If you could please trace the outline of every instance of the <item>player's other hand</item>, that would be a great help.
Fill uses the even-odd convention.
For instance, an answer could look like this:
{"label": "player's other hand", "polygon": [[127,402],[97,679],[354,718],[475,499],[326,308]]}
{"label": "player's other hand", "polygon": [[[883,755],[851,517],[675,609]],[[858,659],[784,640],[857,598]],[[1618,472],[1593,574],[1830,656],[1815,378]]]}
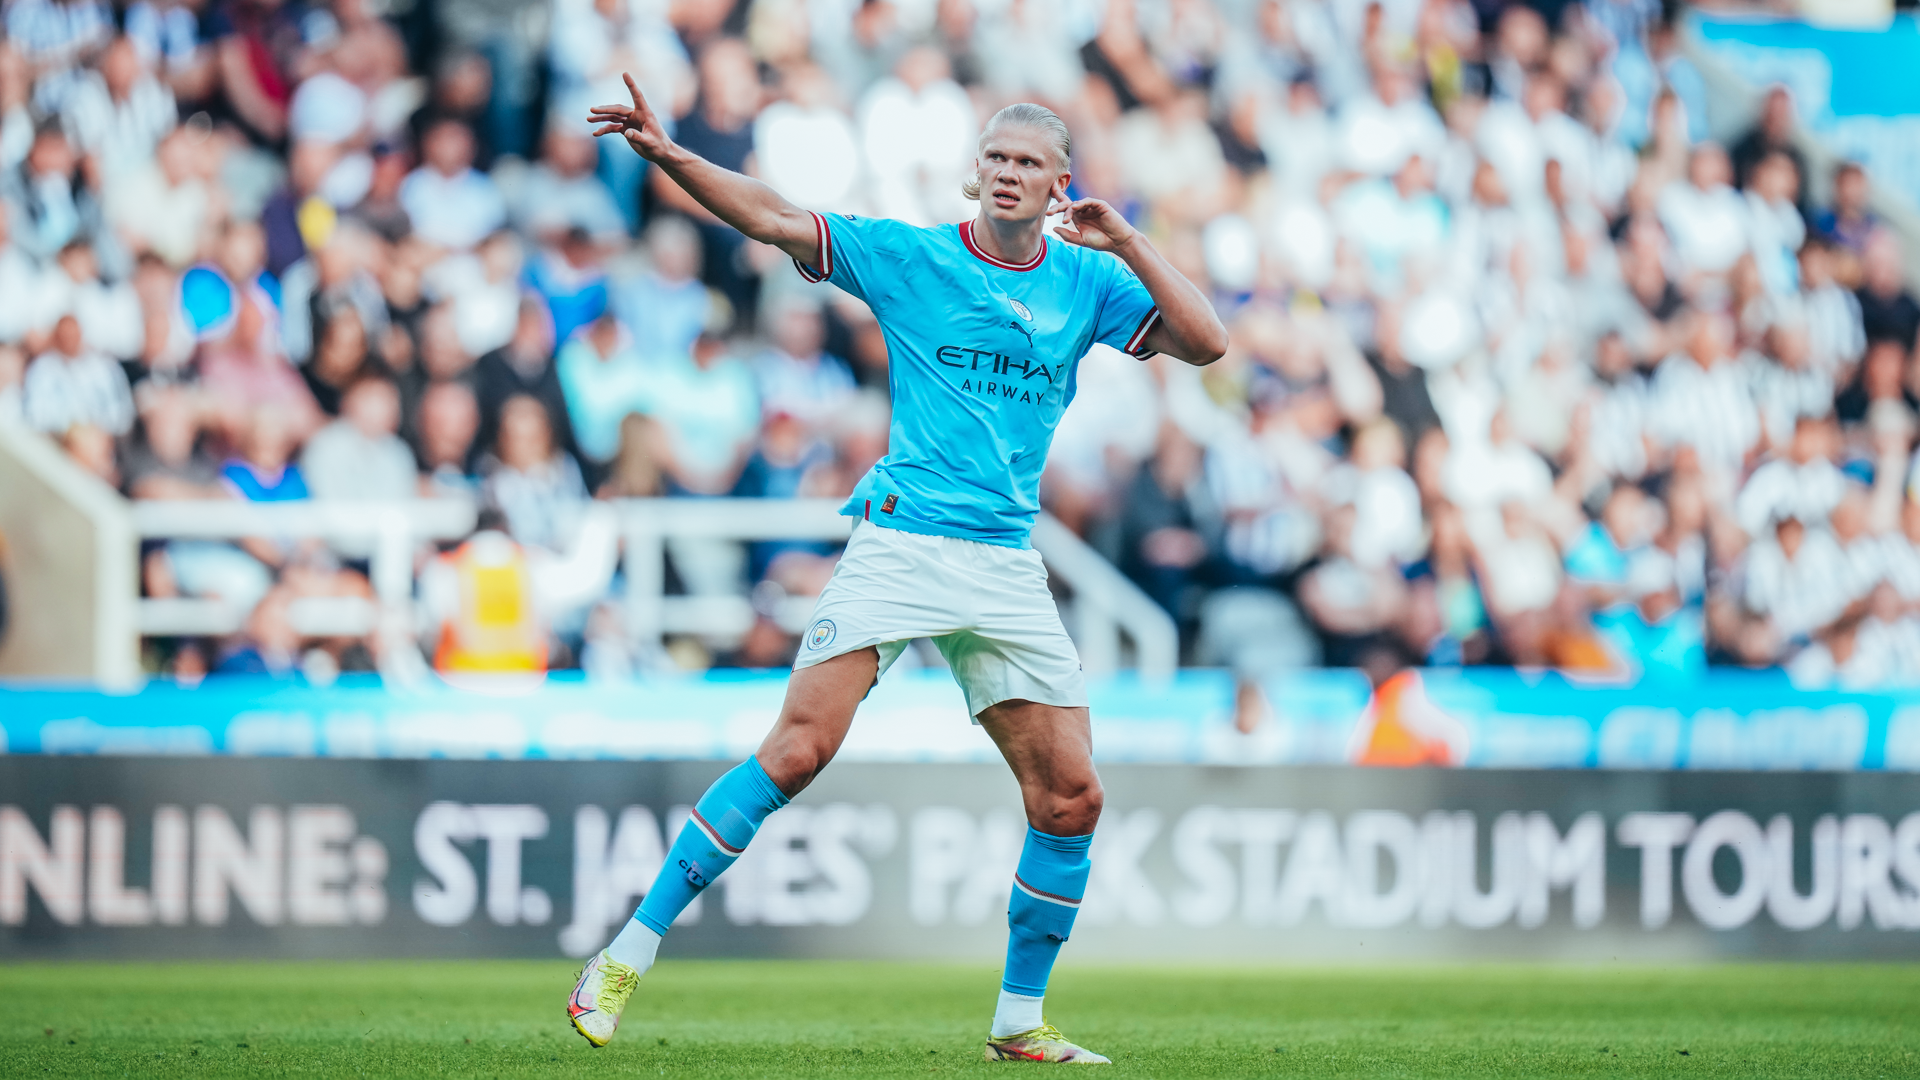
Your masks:
{"label": "player's other hand", "polygon": [[1049,214],[1065,213],[1066,220],[1053,231],[1066,242],[1102,251],[1119,251],[1131,241],[1137,232],[1124,216],[1103,200],[1089,197],[1071,201],[1056,197],[1049,207]]}
{"label": "player's other hand", "polygon": [[649,107],[630,74],[622,74],[632,99],[633,105],[614,104],[595,106],[590,110],[589,123],[600,125],[592,132],[595,137],[619,133],[638,154],[648,161],[658,161],[674,146],[657,116]]}

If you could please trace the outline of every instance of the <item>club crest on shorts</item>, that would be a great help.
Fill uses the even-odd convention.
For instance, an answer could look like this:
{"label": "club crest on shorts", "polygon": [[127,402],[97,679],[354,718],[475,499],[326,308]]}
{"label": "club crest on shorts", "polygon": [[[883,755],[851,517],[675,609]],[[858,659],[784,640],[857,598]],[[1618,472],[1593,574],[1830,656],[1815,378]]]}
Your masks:
{"label": "club crest on shorts", "polygon": [[807,637],[807,645],[810,650],[816,650],[827,647],[834,641],[837,632],[835,624],[829,619],[822,619],[815,623]]}
{"label": "club crest on shorts", "polygon": [[1014,312],[1023,319],[1029,322],[1034,321],[1034,316],[1027,306],[1019,300],[1010,298],[1009,303]]}

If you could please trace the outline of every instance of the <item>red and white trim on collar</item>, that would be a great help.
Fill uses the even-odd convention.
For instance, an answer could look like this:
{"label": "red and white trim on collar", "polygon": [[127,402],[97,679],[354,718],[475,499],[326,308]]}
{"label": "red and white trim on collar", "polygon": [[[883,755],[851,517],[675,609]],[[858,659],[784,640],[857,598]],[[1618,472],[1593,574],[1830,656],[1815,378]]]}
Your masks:
{"label": "red and white trim on collar", "polygon": [[818,253],[816,263],[820,269],[816,270],[797,258],[793,260],[795,267],[804,279],[813,283],[824,281],[832,276],[832,248],[830,227],[826,218],[822,214],[808,211],[815,223]]}
{"label": "red and white trim on collar", "polygon": [[972,235],[970,219],[959,224],[959,235],[966,249],[977,258],[997,268],[1022,272],[1030,271],[1038,267],[1045,257],[1047,248],[1046,239],[1042,234],[1039,250],[1030,261],[1023,264],[1016,264],[1003,261],[988,254],[976,243]]}
{"label": "red and white trim on collar", "polygon": [[1145,347],[1145,340],[1151,330],[1160,320],[1160,312],[1156,306],[1145,315],[1125,345],[1124,351],[1144,361],[1158,352]]}

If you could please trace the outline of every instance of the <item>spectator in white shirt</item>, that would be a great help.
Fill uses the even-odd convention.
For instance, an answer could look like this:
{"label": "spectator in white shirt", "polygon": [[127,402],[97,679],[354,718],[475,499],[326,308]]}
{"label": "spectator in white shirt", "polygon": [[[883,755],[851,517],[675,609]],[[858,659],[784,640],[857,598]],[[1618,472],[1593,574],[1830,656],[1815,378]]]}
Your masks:
{"label": "spectator in white shirt", "polygon": [[1735,504],[1735,519],[1750,536],[1762,536],[1771,523],[1784,517],[1824,521],[1839,504],[1846,491],[1846,478],[1830,458],[1839,443],[1837,427],[1826,417],[1802,416],[1796,420],[1786,456],[1761,464],[1741,490]]}
{"label": "spectator in white shirt", "polygon": [[135,413],[130,387],[120,364],[104,354],[86,346],[78,318],[66,314],[57,321],[52,332],[50,350],[33,361],[26,373],[23,388],[25,415],[31,427],[58,435],[79,424],[94,427],[118,437],[131,429]]}
{"label": "spectator in white shirt", "polygon": [[1347,168],[1370,175],[1388,175],[1396,171],[1409,155],[1419,153],[1435,160],[1446,137],[1443,124],[1423,95],[1417,93],[1410,74],[1401,67],[1390,63],[1381,65],[1374,78],[1374,92],[1347,102],[1340,112],[1335,127],[1340,160]]}
{"label": "spectator in white shirt", "polygon": [[1685,350],[1669,357],[1657,368],[1653,388],[1653,430],[1662,442],[1671,448],[1690,447],[1696,452],[1701,468],[1713,479],[1719,498],[1731,494],[1729,486],[1744,466],[1745,455],[1757,444],[1761,433],[1759,416],[1745,372],[1734,362],[1729,352],[1733,339],[1732,321],[1727,315],[1695,311],[1688,326]]}
{"label": "spectator in white shirt", "polygon": [[352,383],[342,397],[340,418],[326,425],[309,439],[300,464],[311,496],[320,499],[408,499],[416,493],[417,477],[413,455],[397,434],[401,415],[400,395],[393,382],[382,376],[368,375]]}
{"label": "spectator in white shirt", "polygon": [[1800,304],[1806,324],[1812,363],[1839,381],[1842,372],[1861,360],[1866,346],[1861,310],[1857,296],[1835,282],[1833,265],[1834,253],[1827,239],[1815,237],[1808,240],[1799,250]]}
{"label": "spectator in white shirt", "polygon": [[521,181],[513,207],[514,225],[544,244],[557,243],[570,229],[579,228],[605,241],[623,240],[625,215],[606,185],[595,173],[598,152],[591,138],[555,121],[549,123],[541,158]]}
{"label": "spectator in white shirt", "polygon": [[1321,180],[1335,165],[1335,134],[1312,77],[1303,75],[1295,78],[1288,87],[1284,108],[1265,117],[1259,131],[1260,143],[1281,193],[1293,197],[1316,198]]}
{"label": "spectator in white shirt", "polygon": [[1798,174],[1790,156],[1777,150],[1766,155],[1755,165],[1745,196],[1749,217],[1749,243],[1762,279],[1770,293],[1776,296],[1792,296],[1799,291],[1799,266],[1797,254],[1806,237],[1806,225],[1796,205]]}
{"label": "spectator in white shirt", "polygon": [[815,429],[822,428],[857,389],[847,362],[824,351],[825,327],[821,310],[806,297],[793,296],[781,302],[771,316],[772,346],[757,356],[754,366],[761,407],[765,414],[784,413],[793,415]]}
{"label": "spectator in white shirt", "polygon": [[186,132],[178,128],[160,141],[152,161],[127,171],[114,173],[106,179],[105,210],[107,218],[126,238],[135,251],[150,250],[177,269],[191,264],[202,248],[204,226],[214,206],[214,195],[198,174],[195,151]]}
{"label": "spectator in white shirt", "polygon": [[1686,179],[1669,184],[1659,193],[1658,216],[1673,242],[1676,255],[1687,274],[1714,277],[1726,274],[1749,248],[1749,211],[1743,197],[1731,187],[1731,165],[1725,151],[1716,144],[1704,143],[1694,148],[1689,158]]}
{"label": "spectator in white shirt", "polygon": [[1775,633],[1784,641],[1803,638],[1835,621],[1855,597],[1852,574],[1844,552],[1824,524],[1811,525],[1790,515],[1774,521],[1772,535],[1763,535],[1749,548],[1745,558],[1745,585],[1743,599],[1750,612],[1766,617]]}
{"label": "spectator in white shirt", "polygon": [[161,138],[177,125],[178,114],[173,93],[145,68],[134,42],[126,36],[117,37],[101,54],[96,71],[88,71],[67,99],[62,117],[70,138],[85,153],[92,155],[106,172],[141,164],[150,159]]}
{"label": "spectator in white shirt", "polygon": [[1766,442],[1777,449],[1789,443],[1799,418],[1827,416],[1833,409],[1836,388],[1830,373],[1812,364],[1806,330],[1790,318],[1778,318],[1763,335],[1767,352],[1751,351],[1743,358],[1752,381],[1754,397],[1762,413]]}
{"label": "spectator in white shirt", "polygon": [[569,547],[587,506],[589,496],[575,459],[556,446],[546,407],[529,394],[510,397],[501,408],[497,455],[489,464],[481,490],[486,503],[505,513],[513,538],[522,544],[558,552]]}
{"label": "spectator in white shirt", "polygon": [[1353,438],[1352,464],[1336,467],[1328,478],[1329,501],[1335,505],[1351,504],[1355,511],[1347,550],[1354,562],[1367,569],[1410,562],[1420,553],[1424,539],[1419,490],[1404,469],[1405,449],[1399,427],[1391,418],[1379,417],[1363,425]]}
{"label": "spectator in white shirt", "polygon": [[139,297],[129,282],[122,281],[110,286],[99,279],[97,260],[92,246],[77,239],[62,249],[55,266],[48,268],[40,277],[32,305],[39,322],[38,329],[45,333],[60,316],[71,314],[79,321],[85,345],[117,359],[138,359],[145,345],[145,327]]}
{"label": "spectator in white shirt", "polygon": [[944,54],[930,47],[917,47],[903,55],[892,76],[878,81],[862,96],[857,112],[864,158],[874,185],[873,195],[880,215],[925,225],[965,218],[969,211],[959,189],[971,166],[978,128],[971,98],[951,76],[951,64]]}
{"label": "spectator in white shirt", "polygon": [[469,250],[506,223],[506,212],[503,199],[491,178],[473,168],[475,149],[473,133],[459,120],[442,119],[429,128],[422,140],[423,164],[412,172],[402,184],[398,199],[410,218],[416,235],[443,248]]}

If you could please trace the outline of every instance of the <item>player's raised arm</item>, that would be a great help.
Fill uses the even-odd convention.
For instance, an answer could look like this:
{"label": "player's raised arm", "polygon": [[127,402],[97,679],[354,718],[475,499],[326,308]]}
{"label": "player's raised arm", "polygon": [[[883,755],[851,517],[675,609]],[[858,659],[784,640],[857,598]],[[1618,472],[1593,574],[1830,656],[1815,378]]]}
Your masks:
{"label": "player's raised arm", "polygon": [[1228,334],[1211,303],[1194,284],[1167,262],[1148,239],[1107,203],[1094,197],[1068,202],[1061,200],[1050,207],[1050,212],[1065,212],[1068,221],[1054,230],[1065,242],[1115,253],[1132,269],[1159,308],[1160,318],[1146,336],[1144,347],[1174,356],[1192,365],[1203,366],[1221,358],[1228,346]]}
{"label": "player's raised arm", "polygon": [[714,164],[674,143],[640,92],[630,74],[623,76],[632,98],[633,105],[613,104],[592,107],[589,120],[597,126],[594,136],[621,134],[638,155],[662,168],[679,186],[716,216],[748,237],[773,245],[804,264],[820,265],[818,229],[810,212],[798,208],[762,182]]}

